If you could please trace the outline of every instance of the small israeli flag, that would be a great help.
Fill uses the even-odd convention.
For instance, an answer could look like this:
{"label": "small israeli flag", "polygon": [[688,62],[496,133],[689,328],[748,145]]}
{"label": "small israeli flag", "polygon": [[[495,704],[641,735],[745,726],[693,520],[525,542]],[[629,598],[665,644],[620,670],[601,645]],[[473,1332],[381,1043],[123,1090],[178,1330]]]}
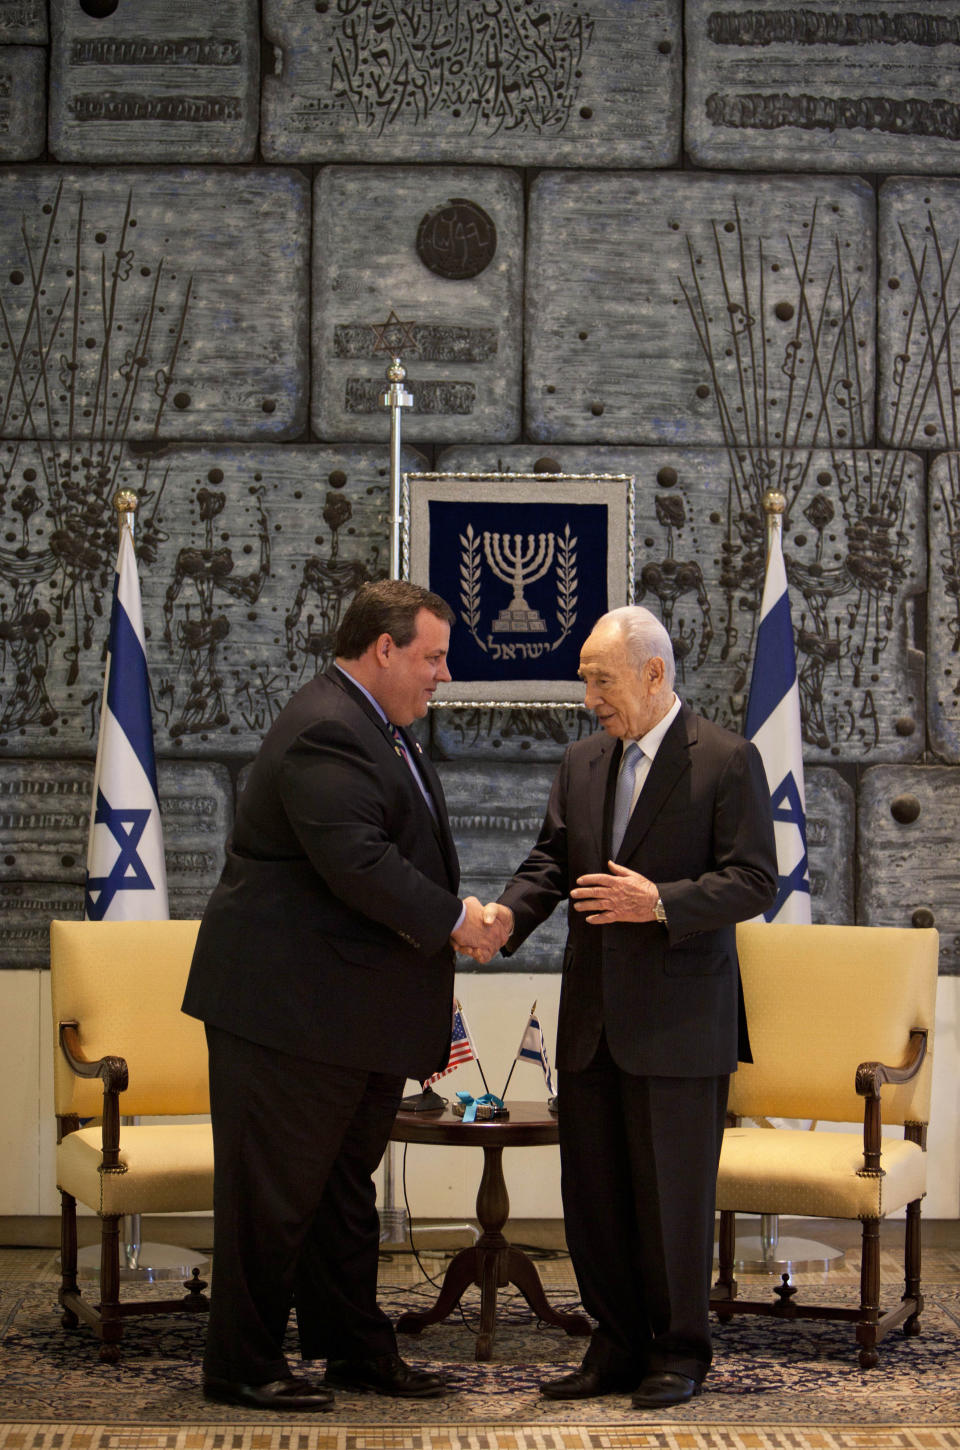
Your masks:
{"label": "small israeli flag", "polygon": [[534,1003],[516,1054],[516,1061],[529,1061],[537,1064],[543,1071],[548,1093],[553,1095],[556,1090],[553,1083],[550,1065],[539,1018],[535,1014],[536,1003]]}
{"label": "small israeli flag", "polygon": [[91,921],[169,918],[166,876],[153,741],[149,686],[140,593],[129,513],[124,515],[119,544],[93,790],[88,848],[84,916]]}
{"label": "small israeli flag", "polygon": [[801,722],[795,648],[781,536],[781,518],[771,513],[765,579],[744,732],[757,745],[763,761],[771,796],[778,865],[778,892],[775,902],[764,915],[766,922],[809,923],[812,917],[806,831]]}

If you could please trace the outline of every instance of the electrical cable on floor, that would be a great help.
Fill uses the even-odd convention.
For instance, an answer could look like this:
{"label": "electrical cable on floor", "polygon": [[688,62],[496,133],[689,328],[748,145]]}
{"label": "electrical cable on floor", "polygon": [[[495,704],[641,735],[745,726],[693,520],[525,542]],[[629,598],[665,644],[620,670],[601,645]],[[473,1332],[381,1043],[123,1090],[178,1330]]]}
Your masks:
{"label": "electrical cable on floor", "polygon": [[[403,1195],[407,1219],[407,1232],[411,1250],[418,1266],[426,1279],[437,1289],[442,1289],[442,1281],[438,1282],[427,1272],[414,1241],[413,1230],[413,1219],[408,1196],[406,1176],[407,1152],[409,1145],[405,1143],[403,1155],[401,1172]],[[457,1307],[464,1324],[475,1337],[479,1334],[479,1329],[474,1329],[467,1319],[460,1299],[457,1300]]]}

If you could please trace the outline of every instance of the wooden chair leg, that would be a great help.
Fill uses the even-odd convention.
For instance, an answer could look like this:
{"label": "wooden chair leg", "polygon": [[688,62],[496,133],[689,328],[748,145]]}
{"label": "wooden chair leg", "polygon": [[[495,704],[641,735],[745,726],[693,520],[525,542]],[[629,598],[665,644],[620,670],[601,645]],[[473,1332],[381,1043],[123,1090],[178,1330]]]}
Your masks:
{"label": "wooden chair leg", "polygon": [[875,1367],[880,1359],[877,1349],[879,1312],[880,1276],[879,1247],[879,1219],[863,1219],[862,1224],[862,1246],[860,1319],[857,1325],[857,1341],[860,1345],[859,1363],[864,1370]]}
{"label": "wooden chair leg", "polygon": [[905,1277],[904,1300],[913,1304],[913,1311],[904,1322],[903,1331],[906,1336],[914,1336],[920,1333],[919,1316],[925,1306],[921,1290],[921,1200],[917,1199],[908,1204],[906,1211],[904,1271]]}
{"label": "wooden chair leg", "polygon": [[65,1327],[72,1328],[78,1326],[78,1317],[67,1301],[68,1297],[75,1297],[79,1295],[77,1276],[78,1255],[76,1201],[72,1195],[61,1190],[61,1233],[61,1285],[59,1298],[62,1309],[62,1322]]}
{"label": "wooden chair leg", "polygon": [[121,1218],[115,1214],[101,1217],[100,1304],[100,1323],[99,1330],[102,1341],[99,1358],[105,1362],[114,1363],[119,1359],[119,1343],[122,1333],[122,1322],[119,1312],[119,1247]]}
{"label": "wooden chair leg", "polygon": [[720,1215],[718,1235],[718,1273],[714,1291],[718,1298],[714,1299],[713,1307],[722,1322],[730,1318],[730,1314],[723,1311],[723,1301],[735,1299],[737,1295],[737,1284],[734,1274],[736,1215],[731,1211],[721,1211]]}

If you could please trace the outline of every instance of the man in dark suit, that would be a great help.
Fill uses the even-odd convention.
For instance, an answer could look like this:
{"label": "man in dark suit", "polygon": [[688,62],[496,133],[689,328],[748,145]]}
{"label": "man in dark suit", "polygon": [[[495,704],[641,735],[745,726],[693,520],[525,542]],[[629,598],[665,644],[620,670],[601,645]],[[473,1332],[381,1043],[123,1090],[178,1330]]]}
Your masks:
{"label": "man in dark suit", "polygon": [[[444,1393],[441,1377],[413,1368],[399,1358],[393,1327],[376,1303],[379,1226],[372,1175],[383,1156],[407,1076],[422,1081],[447,1063],[451,1031],[455,945],[478,948],[489,934],[477,898],[458,899],[459,869],[439,780],[431,763],[404,729],[425,713],[438,683],[451,679],[445,663],[453,614],[441,598],[407,582],[391,580],[363,586],[343,617],[336,641],[336,663],[297,692],[271,726],[240,797],[224,870],[202,920],[183,1007],[207,1025],[215,1160],[213,1289],[204,1366],[206,1398],[279,1411],[329,1408],[334,1385],[416,1398]],[[323,1384],[292,1374],[281,1345],[294,1302],[302,1357],[328,1361]]]}
{"label": "man in dark suit", "polygon": [[548,1398],[571,1399],[635,1388],[634,1406],[651,1409],[682,1402],[697,1394],[711,1359],[708,1307],[713,1248],[715,1184],[730,1073],[749,1052],[740,994],[734,924],[763,912],[776,898],[777,868],[769,793],[759,753],[751,743],[695,714],[674,695],[674,660],[669,634],[648,610],[633,605],[601,617],[580,652],[586,702],[604,730],[569,747],[554,783],[539,841],[487,915],[503,920],[510,952],[565,898],[570,898],[558,1026],[559,1122],[565,1230],[584,1305],[598,1323],[580,1369],[541,1386]]}

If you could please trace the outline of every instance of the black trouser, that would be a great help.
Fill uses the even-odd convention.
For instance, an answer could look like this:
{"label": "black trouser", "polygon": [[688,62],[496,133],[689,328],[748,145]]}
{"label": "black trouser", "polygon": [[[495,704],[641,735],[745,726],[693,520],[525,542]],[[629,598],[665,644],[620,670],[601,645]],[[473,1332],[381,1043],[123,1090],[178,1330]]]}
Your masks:
{"label": "black trouser", "polygon": [[716,1176],[726,1108],[729,1077],[675,1078],[635,1076],[620,1069],[612,1060],[604,1037],[585,1071],[559,1073],[559,1127],[565,1231],[584,1306],[598,1322],[584,1361],[602,1371],[639,1377],[648,1370],[674,1370],[702,1380],[710,1364],[709,1296],[713,1256]]}
{"label": "black trouser", "polygon": [[307,1359],[364,1357],[396,1351],[394,1329],[376,1303],[379,1227],[373,1174],[386,1148],[405,1082],[403,1077],[328,1065],[288,1055],[207,1026],[215,1162],[213,1282],[204,1370],[209,1376],[253,1384],[267,1383],[290,1373],[282,1346],[291,1306],[295,1301],[302,1356]]}

